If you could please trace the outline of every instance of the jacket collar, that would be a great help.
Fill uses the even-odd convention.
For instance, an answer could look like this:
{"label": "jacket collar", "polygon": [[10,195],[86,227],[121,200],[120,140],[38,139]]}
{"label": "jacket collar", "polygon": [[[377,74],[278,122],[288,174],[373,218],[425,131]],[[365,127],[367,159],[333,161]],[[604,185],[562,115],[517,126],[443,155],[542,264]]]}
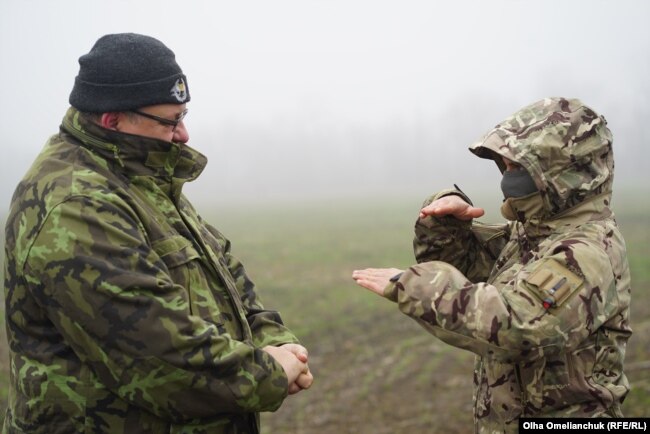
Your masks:
{"label": "jacket collar", "polygon": [[[564,211],[549,218],[542,217],[544,209],[537,204],[538,200],[530,201],[536,203],[528,204],[524,204],[518,203],[519,207],[513,207],[515,213],[523,209],[527,209],[532,215],[527,216],[525,220],[517,222],[523,230],[526,235],[531,238],[546,237],[555,232],[563,232],[572,227],[576,227],[589,221],[595,221],[609,218],[612,214],[609,204],[611,194],[608,192],[591,197],[576,205]],[[538,210],[538,214],[533,212]]]}
{"label": "jacket collar", "polygon": [[163,141],[156,139],[114,131],[103,128],[71,106],[62,120],[61,130],[75,137],[85,147],[112,163],[117,169],[122,171],[129,178],[141,176],[153,177],[160,181],[173,184],[178,187],[184,183],[196,179],[207,165],[207,157],[185,144]]}

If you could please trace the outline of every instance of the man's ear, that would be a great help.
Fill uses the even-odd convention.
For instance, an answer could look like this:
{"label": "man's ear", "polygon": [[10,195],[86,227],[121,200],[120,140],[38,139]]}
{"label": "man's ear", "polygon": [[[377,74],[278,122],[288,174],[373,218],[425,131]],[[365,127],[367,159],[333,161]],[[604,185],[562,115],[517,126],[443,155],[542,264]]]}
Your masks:
{"label": "man's ear", "polygon": [[103,128],[112,130],[116,130],[119,122],[120,112],[108,112],[102,114],[100,119],[100,123]]}

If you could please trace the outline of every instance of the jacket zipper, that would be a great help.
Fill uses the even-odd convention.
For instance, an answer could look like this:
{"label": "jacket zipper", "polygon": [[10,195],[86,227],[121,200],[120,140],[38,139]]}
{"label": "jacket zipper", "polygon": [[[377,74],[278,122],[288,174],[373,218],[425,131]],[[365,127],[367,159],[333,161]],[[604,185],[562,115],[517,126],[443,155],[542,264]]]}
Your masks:
{"label": "jacket zipper", "polygon": [[474,430],[475,434],[479,434],[478,411],[478,407],[481,396],[481,394],[483,383],[483,359],[481,358],[479,362],[477,380],[477,391],[475,400],[474,405]]}
{"label": "jacket zipper", "polygon": [[520,395],[522,410],[522,415],[525,415],[526,411],[527,403],[527,394],[522,380],[520,368],[519,364],[515,364],[515,373],[517,382],[520,389]]}
{"label": "jacket zipper", "polygon": [[199,232],[192,223],[193,219],[189,219],[178,207],[176,203],[176,207],[184,223],[194,238],[194,242],[198,245],[201,251],[211,267],[222,281],[230,299],[230,303],[233,308],[233,313],[238,319],[241,325],[242,339],[252,342],[253,337],[244,314],[246,310],[238,297],[237,290],[231,281],[227,278],[228,270],[223,268],[217,257],[214,256],[209,248],[205,244],[199,235]]}

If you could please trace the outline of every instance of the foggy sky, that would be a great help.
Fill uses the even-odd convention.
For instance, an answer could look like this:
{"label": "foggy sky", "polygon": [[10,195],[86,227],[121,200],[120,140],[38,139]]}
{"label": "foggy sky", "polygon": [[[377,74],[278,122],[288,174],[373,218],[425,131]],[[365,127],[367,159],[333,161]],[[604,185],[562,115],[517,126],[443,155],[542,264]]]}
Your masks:
{"label": "foggy sky", "polygon": [[173,50],[187,77],[192,98],[186,123],[190,133],[190,145],[208,156],[209,164],[203,175],[185,191],[198,202],[216,205],[237,199],[248,202],[326,197],[380,197],[405,193],[420,197],[458,182],[468,192],[493,185],[498,190],[499,175],[495,165],[472,156],[466,148],[489,128],[524,105],[547,96],[577,97],[606,117],[613,132],[616,163],[615,188],[632,185],[649,186],[648,161],[650,106],[650,2],[643,0],[517,1],[513,0],[327,1],[178,1],[0,0],[0,71],[4,100],[0,107],[3,134],[0,180],[0,215],[6,212],[12,191],[49,135],[56,132],[68,104],[68,97],[78,70],[78,59],[105,33],[134,32],[156,36]]}

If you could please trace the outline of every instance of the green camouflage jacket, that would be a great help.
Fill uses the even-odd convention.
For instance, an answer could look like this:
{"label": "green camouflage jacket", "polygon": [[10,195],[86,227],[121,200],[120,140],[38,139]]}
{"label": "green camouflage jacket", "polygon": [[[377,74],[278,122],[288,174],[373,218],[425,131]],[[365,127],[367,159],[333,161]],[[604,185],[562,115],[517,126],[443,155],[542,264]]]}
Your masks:
{"label": "green camouflage jacket", "polygon": [[280,364],[259,348],[298,341],[283,325],[277,312],[264,310],[241,264],[230,254],[230,242],[204,222],[181,192],[182,184],[197,178],[208,160],[188,146],[109,131],[99,127],[71,108],[64,118],[60,133],[50,139],[14,194],[6,228],[5,292],[11,383],[4,432],[11,433],[249,433],[259,431],[258,412],[276,410],[288,393],[287,378]]}
{"label": "green camouflage jacket", "polygon": [[[497,126],[470,149],[479,156],[494,159],[503,172],[502,156],[519,163],[530,172],[540,192],[518,199],[508,199],[503,206],[504,215],[513,215],[513,220],[504,225],[489,225],[446,217],[427,217],[416,221],[414,247],[418,264],[405,271],[398,281],[385,289],[384,295],[399,303],[399,308],[444,342],[476,353],[474,408],[476,432],[517,432],[518,417],[621,417],[620,405],[630,388],[623,372],[624,353],[629,335],[630,277],[624,242],[610,209],[613,171],[612,138],[604,119],[576,100],[546,99],[523,109]],[[445,195],[456,194],[469,201],[459,190],[446,190],[428,199],[425,205]]]}

